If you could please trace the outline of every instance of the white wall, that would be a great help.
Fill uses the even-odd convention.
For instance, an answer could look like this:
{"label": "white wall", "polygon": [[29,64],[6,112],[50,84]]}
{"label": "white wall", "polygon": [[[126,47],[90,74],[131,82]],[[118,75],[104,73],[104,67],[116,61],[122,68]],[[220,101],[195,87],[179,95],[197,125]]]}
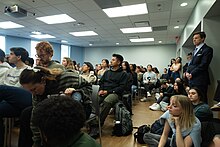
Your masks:
{"label": "white wall", "polygon": [[162,45],[158,46],[145,46],[125,47],[101,47],[85,48],[85,56],[84,61],[88,61],[92,63],[94,65],[98,63],[100,63],[103,58],[111,59],[113,53],[121,54],[124,58],[124,59],[130,63],[134,63],[138,65],[141,65],[146,66],[147,64],[151,64],[154,66],[158,67],[161,73],[162,72],[164,67],[167,67],[168,64],[170,64],[170,59],[176,57],[176,45]]}
{"label": "white wall", "polygon": [[[213,57],[212,61],[210,65],[210,69],[209,71],[211,80],[211,84],[209,87],[208,97],[212,100],[214,96],[215,90],[217,86],[217,80],[220,80],[220,70],[219,66],[220,60],[219,55],[220,57],[220,52],[219,48],[220,44],[219,39],[220,29],[218,29],[220,25],[220,16],[216,17],[214,17],[206,19],[204,19],[203,29],[206,33],[207,36],[205,42],[210,46],[213,48]],[[212,102],[211,100],[210,102]]]}

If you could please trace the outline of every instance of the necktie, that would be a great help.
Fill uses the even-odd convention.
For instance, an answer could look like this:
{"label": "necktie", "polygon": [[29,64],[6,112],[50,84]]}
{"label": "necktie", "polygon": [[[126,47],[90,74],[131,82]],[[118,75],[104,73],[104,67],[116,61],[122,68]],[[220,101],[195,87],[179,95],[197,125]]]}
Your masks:
{"label": "necktie", "polygon": [[193,52],[194,57],[197,51],[197,48],[195,48]]}

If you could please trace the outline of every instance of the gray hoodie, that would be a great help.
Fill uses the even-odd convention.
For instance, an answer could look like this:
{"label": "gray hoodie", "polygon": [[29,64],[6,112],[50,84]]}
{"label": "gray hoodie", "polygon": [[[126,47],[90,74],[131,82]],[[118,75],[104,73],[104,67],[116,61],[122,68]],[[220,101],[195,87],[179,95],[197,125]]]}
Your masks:
{"label": "gray hoodie", "polygon": [[7,62],[3,62],[2,65],[0,62],[0,86],[3,82],[3,80],[5,72],[9,69],[12,68]]}

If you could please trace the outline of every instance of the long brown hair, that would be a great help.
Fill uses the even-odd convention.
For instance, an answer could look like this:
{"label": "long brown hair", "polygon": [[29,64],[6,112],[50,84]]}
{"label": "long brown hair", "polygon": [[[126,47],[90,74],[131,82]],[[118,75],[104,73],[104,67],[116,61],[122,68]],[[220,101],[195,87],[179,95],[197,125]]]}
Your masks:
{"label": "long brown hair", "polygon": [[63,71],[62,70],[58,68],[50,69],[44,67],[38,66],[32,69],[24,69],[20,75],[20,82],[21,86],[23,84],[33,83],[32,84],[39,83],[43,80],[41,79],[50,80],[56,80],[56,77],[60,75]]}

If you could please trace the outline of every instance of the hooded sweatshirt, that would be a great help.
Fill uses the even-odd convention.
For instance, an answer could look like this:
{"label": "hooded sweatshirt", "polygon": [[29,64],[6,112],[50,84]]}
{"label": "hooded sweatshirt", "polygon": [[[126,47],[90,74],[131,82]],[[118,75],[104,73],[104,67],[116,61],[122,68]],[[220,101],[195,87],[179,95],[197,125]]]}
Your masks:
{"label": "hooded sweatshirt", "polygon": [[7,70],[11,68],[11,66],[6,62],[2,62],[4,63],[0,64],[0,86],[2,82],[3,84],[4,75]]}

